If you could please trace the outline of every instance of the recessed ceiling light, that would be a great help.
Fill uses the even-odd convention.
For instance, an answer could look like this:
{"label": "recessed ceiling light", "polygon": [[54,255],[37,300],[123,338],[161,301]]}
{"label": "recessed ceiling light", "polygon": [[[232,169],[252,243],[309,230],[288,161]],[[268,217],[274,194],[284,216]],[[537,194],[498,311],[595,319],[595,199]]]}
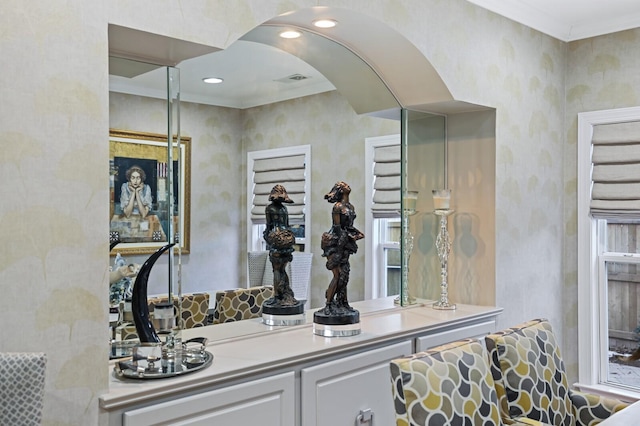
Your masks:
{"label": "recessed ceiling light", "polygon": [[223,81],[223,79],[222,78],[214,77],[211,77],[207,78],[203,78],[203,82],[205,83],[214,84],[222,83]]}
{"label": "recessed ceiling light", "polygon": [[313,21],[313,25],[319,28],[332,28],[336,26],[337,25],[337,21],[330,19],[321,19]]}
{"label": "recessed ceiling light", "polygon": [[291,30],[288,30],[284,31],[279,34],[281,38],[293,39],[297,38],[301,36],[301,34],[299,31]]}

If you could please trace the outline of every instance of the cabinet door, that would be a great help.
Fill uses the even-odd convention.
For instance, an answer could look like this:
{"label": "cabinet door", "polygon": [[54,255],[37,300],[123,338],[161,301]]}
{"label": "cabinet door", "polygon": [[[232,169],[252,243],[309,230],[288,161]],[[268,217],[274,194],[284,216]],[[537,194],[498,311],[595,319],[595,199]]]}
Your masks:
{"label": "cabinet door", "polygon": [[[389,365],[391,359],[405,355],[409,355],[412,351],[411,341],[407,341],[303,369],[301,372],[302,426],[334,426],[339,425],[386,426],[395,424],[395,419]],[[370,422],[362,422],[357,419],[360,412],[366,410],[373,415]]]}
{"label": "cabinet door", "polygon": [[249,425],[258,423],[262,426],[295,426],[295,376],[294,372],[279,375],[202,393],[138,409],[126,411],[123,415],[123,426],[172,425]]}
{"label": "cabinet door", "polygon": [[470,338],[477,338],[482,337],[494,331],[495,331],[495,320],[490,320],[453,329],[437,333],[426,335],[416,338],[416,352],[421,352],[434,347],[461,339]]}

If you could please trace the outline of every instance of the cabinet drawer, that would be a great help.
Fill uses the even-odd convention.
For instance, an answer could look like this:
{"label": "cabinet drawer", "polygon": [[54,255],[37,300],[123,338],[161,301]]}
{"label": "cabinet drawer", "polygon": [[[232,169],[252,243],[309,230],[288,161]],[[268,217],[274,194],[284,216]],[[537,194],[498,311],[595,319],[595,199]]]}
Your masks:
{"label": "cabinet drawer", "polygon": [[470,325],[463,327],[432,334],[423,336],[416,338],[416,352],[420,352],[444,344],[458,340],[468,338],[482,337],[494,331],[495,331],[495,321],[491,320],[484,322]]}
{"label": "cabinet drawer", "polygon": [[256,419],[260,419],[260,426],[295,426],[295,376],[294,371],[275,376],[181,398],[138,409],[130,410],[123,413],[123,426],[172,425],[246,425],[255,424]]}
{"label": "cabinet drawer", "polygon": [[389,365],[391,359],[410,354],[412,350],[411,342],[407,341],[303,369],[301,372],[302,426],[321,426],[354,425],[361,410],[369,410],[373,415],[373,423],[361,423],[367,426],[390,425],[395,424],[395,414],[393,403]]}

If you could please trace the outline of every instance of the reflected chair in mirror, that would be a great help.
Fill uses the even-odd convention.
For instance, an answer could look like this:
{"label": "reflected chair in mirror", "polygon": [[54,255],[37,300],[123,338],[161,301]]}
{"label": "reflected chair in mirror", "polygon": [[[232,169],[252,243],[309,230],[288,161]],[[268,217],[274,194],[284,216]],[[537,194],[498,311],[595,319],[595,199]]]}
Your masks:
{"label": "reflected chair in mirror", "polygon": [[[186,329],[205,326],[208,325],[208,318],[210,295],[207,293],[189,293],[182,296],[182,311],[179,325],[182,329]],[[132,319],[126,320],[124,315],[121,315],[120,324],[116,327],[115,332],[118,340],[129,340],[138,338],[135,326]],[[151,319],[155,322],[153,317],[154,309],[155,305],[167,303],[169,297],[165,296],[149,297],[147,300]],[[173,303],[176,314],[178,301],[177,296],[173,296]],[[125,302],[121,302],[119,309],[123,314]],[[157,323],[153,326],[157,328]]]}
{"label": "reflected chair in mirror", "polygon": [[42,353],[0,353],[0,425],[22,426],[41,425],[44,397],[46,364],[46,355]]}
{"label": "reflected chair in mirror", "polygon": [[473,339],[465,339],[440,346],[402,358],[392,360],[390,365],[393,399],[396,415],[396,426],[475,425],[496,426],[501,425],[499,406],[485,346],[481,340]]}
{"label": "reflected chair in mirror", "polygon": [[[292,262],[288,263],[286,267],[286,271],[290,280],[290,286],[294,293],[294,297],[305,304],[305,309],[309,309],[310,305],[310,290],[311,270],[313,253],[299,252],[295,250],[292,254],[293,258]],[[253,252],[248,252],[248,266],[249,286],[252,287],[273,285],[273,271],[269,260],[267,251],[255,251]]]}
{"label": "reflected chair in mirror", "polygon": [[[263,285],[264,276],[267,269],[268,257],[268,251],[253,251],[248,253],[248,269],[249,287],[257,287]],[[273,280],[273,275],[271,271],[271,280]]]}
{"label": "reflected chair in mirror", "polygon": [[590,426],[598,423],[628,405],[619,400],[581,392],[574,390],[569,387],[565,368],[558,345],[550,324],[546,319],[535,319],[510,328],[488,335],[485,339],[503,420],[507,423],[518,420],[535,424],[563,426],[568,425]]}
{"label": "reflected chair in mirror", "polygon": [[[181,329],[187,329],[205,326],[207,325],[207,318],[209,307],[210,294],[206,293],[193,293],[183,295],[182,300],[182,309],[180,321],[180,325]],[[154,310],[155,305],[167,303],[169,297],[165,296],[148,298],[149,307],[151,314]],[[173,302],[175,312],[177,312],[178,306],[178,298],[174,295]]]}
{"label": "reflected chair in mirror", "polygon": [[261,317],[262,310],[262,306],[266,300],[273,296],[273,286],[258,286],[242,289],[225,290],[216,292],[215,299],[215,305],[213,319],[213,324],[217,324]]}
{"label": "reflected chair in mirror", "polygon": [[310,288],[311,272],[313,253],[299,252],[293,252],[293,261],[288,265],[290,268],[288,272],[290,279],[290,285],[296,299],[304,303],[306,309],[310,309]]}

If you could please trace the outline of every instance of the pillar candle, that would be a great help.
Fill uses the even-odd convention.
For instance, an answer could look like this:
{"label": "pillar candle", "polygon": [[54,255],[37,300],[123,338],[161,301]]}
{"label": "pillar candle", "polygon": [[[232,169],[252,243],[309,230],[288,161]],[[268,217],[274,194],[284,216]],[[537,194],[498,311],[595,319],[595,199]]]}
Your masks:
{"label": "pillar candle", "polygon": [[448,210],[450,207],[450,194],[451,190],[447,189],[437,189],[432,191],[434,203],[434,208],[438,210]]}

